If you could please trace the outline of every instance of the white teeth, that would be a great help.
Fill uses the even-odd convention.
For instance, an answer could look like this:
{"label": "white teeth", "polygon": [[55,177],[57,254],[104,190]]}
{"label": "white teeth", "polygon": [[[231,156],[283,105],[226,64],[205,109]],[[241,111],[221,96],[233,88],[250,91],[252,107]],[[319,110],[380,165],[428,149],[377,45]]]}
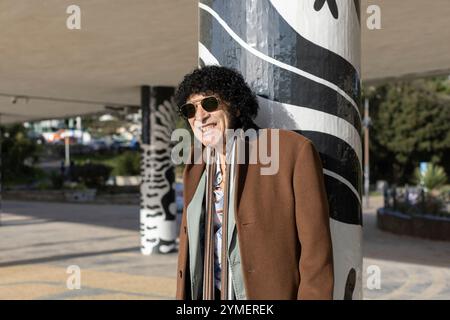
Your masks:
{"label": "white teeth", "polygon": [[201,128],[201,131],[204,133],[208,131],[216,125],[212,124],[209,124],[211,125],[208,125],[204,127]]}

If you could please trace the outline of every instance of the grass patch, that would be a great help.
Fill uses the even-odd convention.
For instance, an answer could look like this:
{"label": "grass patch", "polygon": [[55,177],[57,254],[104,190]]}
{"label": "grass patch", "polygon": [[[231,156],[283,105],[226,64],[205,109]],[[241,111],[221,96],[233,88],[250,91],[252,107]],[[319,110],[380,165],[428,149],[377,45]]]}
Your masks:
{"label": "grass patch", "polygon": [[75,164],[76,165],[81,165],[89,163],[96,164],[102,164],[111,167],[112,169],[111,175],[115,176],[122,175],[139,175],[139,163],[140,153],[135,151],[127,151],[120,154],[103,154],[81,155],[75,155],[71,157]]}
{"label": "grass patch", "polygon": [[[127,175],[122,172],[134,172],[133,176],[134,175],[140,175],[139,168],[139,162],[140,152],[133,152],[127,153],[125,152],[121,154],[104,154],[82,155],[75,155],[70,158],[75,161],[75,165],[82,165],[90,162],[91,163],[103,164],[109,166],[113,168],[111,175],[117,176],[118,175]],[[183,175],[184,165],[175,166],[175,177],[177,182],[181,182]]]}

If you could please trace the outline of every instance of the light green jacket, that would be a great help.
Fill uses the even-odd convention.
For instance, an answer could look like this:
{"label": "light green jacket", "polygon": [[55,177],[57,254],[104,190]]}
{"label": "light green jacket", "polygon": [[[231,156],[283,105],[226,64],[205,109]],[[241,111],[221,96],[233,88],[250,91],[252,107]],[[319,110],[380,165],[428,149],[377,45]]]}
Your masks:
{"label": "light green jacket", "polygon": [[[203,275],[203,246],[202,242],[204,231],[204,227],[205,209],[203,205],[203,200],[205,196],[206,182],[206,171],[204,171],[192,200],[187,207],[187,224],[189,249],[189,253],[191,292],[191,297],[199,297],[202,291]],[[235,184],[234,179],[230,185],[229,225],[228,226],[228,246],[230,274],[232,283],[233,296],[239,300],[245,300],[246,296],[242,274],[237,230],[235,224],[235,218],[234,205],[235,201],[234,196],[234,188]]]}

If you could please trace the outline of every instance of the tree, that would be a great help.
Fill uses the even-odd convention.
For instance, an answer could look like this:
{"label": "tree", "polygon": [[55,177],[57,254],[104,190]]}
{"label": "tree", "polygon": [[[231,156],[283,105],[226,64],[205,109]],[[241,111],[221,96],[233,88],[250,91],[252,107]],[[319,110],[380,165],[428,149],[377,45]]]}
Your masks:
{"label": "tree", "polygon": [[408,183],[413,182],[415,168],[419,166],[419,162],[430,162],[444,167],[446,172],[450,174],[450,88],[447,80],[441,79],[421,79],[408,82],[399,82],[379,87],[367,94],[371,100],[371,112],[372,124],[370,137],[371,143],[371,176],[375,179],[384,179],[394,183]]}
{"label": "tree", "polygon": [[6,182],[18,181],[29,182],[34,179],[36,171],[32,166],[38,159],[40,148],[37,143],[28,137],[26,129],[22,124],[13,124],[15,125],[3,126],[1,127],[2,137],[1,141],[2,145],[2,179]]}

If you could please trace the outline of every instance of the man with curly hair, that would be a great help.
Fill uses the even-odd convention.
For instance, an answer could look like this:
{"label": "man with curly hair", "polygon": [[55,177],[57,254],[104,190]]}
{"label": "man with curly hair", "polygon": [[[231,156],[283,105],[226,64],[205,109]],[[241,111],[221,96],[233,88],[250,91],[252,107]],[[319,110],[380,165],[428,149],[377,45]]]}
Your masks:
{"label": "man with curly hair", "polygon": [[[217,66],[207,66],[195,70],[184,77],[175,95],[180,115],[186,119],[197,140],[201,142],[202,147],[216,150],[219,155],[216,168],[211,175],[212,198],[211,207],[214,220],[208,220],[205,206],[207,164],[202,159],[195,161],[195,154],[191,149],[190,162],[186,164],[184,172],[184,205],[180,233],[176,298],[190,300],[205,299],[205,271],[206,221],[214,221],[213,236],[214,241],[213,282],[214,289],[213,298],[238,299],[332,299],[334,278],[328,206],[320,158],[311,141],[297,133],[285,130],[271,129],[259,129],[254,120],[258,111],[257,99],[238,71],[229,68]],[[262,174],[265,163],[259,157],[253,162],[249,161],[249,150],[255,146],[267,146],[272,156],[276,154],[279,168],[274,174]],[[243,149],[229,147],[227,131],[239,129],[245,132],[253,130],[257,134],[245,140]],[[227,218],[227,233],[221,231],[224,214]],[[227,273],[223,272],[221,256],[227,259]],[[243,154],[244,163],[235,163],[237,154]],[[235,160],[229,166],[225,165],[232,154]],[[220,291],[223,287],[228,288],[226,296]],[[224,284],[224,273],[230,281]],[[274,136],[279,138],[273,143]]]}

